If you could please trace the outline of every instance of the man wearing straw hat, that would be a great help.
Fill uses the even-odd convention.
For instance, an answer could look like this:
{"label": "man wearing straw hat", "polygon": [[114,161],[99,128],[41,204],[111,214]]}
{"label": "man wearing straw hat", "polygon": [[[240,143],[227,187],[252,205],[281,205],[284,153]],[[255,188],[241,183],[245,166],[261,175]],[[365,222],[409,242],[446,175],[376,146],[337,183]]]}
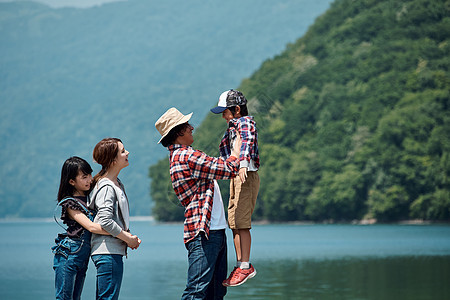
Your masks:
{"label": "man wearing straw hat", "polygon": [[[211,157],[202,152],[191,147],[194,141],[192,133],[194,129],[188,122],[193,114],[184,115],[175,108],[170,108],[156,121],[155,126],[161,135],[160,143],[169,150],[170,172],[173,187],[178,198],[185,208],[184,237],[185,246],[188,251],[188,260],[189,266],[187,284],[181,299],[223,299],[226,293],[226,288],[222,284],[227,275],[227,248],[225,230],[227,226],[222,199],[216,179],[229,179],[236,176],[239,171],[239,152],[232,152],[230,157],[226,159]],[[242,143],[239,136],[236,143]],[[240,149],[239,145],[233,149]]]}

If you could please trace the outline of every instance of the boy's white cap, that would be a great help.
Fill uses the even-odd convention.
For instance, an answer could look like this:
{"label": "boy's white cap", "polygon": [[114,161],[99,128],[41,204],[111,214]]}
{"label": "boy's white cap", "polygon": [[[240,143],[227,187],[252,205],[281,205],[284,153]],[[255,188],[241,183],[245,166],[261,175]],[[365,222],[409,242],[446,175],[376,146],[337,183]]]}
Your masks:
{"label": "boy's white cap", "polygon": [[241,92],[236,90],[231,89],[224,92],[219,96],[219,101],[217,106],[210,111],[216,114],[217,114],[221,113],[228,108],[231,107],[239,105],[245,105],[247,104],[247,100]]}

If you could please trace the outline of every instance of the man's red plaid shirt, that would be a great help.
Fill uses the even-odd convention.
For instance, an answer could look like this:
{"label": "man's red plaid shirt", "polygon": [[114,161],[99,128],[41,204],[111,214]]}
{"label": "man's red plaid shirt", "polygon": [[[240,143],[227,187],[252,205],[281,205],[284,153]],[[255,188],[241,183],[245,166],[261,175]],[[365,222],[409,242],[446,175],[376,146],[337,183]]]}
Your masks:
{"label": "man's red plaid shirt", "polygon": [[179,145],[170,145],[168,148],[170,152],[169,156],[170,162],[170,172],[173,187],[178,198],[185,209],[184,236],[184,242],[186,243],[190,241],[202,231],[209,235],[214,188],[214,183],[213,179],[229,179],[236,176],[239,170],[239,159],[232,156],[225,160],[221,158],[213,158],[198,150],[196,150],[189,146]]}

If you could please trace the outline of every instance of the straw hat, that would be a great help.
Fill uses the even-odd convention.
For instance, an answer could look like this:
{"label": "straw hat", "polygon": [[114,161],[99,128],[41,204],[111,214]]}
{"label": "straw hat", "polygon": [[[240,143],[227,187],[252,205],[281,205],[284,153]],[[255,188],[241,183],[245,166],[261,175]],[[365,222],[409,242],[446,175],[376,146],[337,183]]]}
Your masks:
{"label": "straw hat", "polygon": [[173,107],[169,109],[156,121],[155,126],[156,128],[162,136],[158,143],[160,143],[165,136],[175,127],[178,125],[188,122],[191,117],[193,113],[187,114],[189,115],[184,115],[179,111],[175,108]]}

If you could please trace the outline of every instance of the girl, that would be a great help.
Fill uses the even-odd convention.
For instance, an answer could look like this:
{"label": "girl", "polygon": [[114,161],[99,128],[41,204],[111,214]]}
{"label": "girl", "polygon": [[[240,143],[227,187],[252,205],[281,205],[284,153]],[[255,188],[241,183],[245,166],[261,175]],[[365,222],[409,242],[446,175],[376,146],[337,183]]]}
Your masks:
{"label": "girl", "polygon": [[56,299],[80,299],[86,275],[91,248],[90,246],[91,232],[98,234],[109,234],[101,228],[99,224],[93,223],[93,211],[87,210],[87,198],[86,194],[90,191],[92,180],[92,170],[90,166],[84,159],[77,157],[71,157],[65,161],[62,167],[60,185],[57,199],[59,204],[62,208],[61,215],[61,219],[68,227],[65,234],[59,234],[55,241],[57,245],[52,248],[54,255],[54,262]]}
{"label": "girl", "polygon": [[102,166],[101,170],[94,178],[94,187],[91,193],[88,205],[92,209],[97,209],[97,214],[94,221],[100,224],[105,230],[111,234],[110,236],[95,234],[92,236],[91,253],[93,261],[97,269],[97,299],[118,299],[123,275],[123,256],[127,254],[127,246],[133,249],[138,249],[141,240],[136,236],[129,233],[129,203],[123,185],[118,177],[121,170],[129,165],[128,158],[129,152],[126,151],[121,140],[116,138],[107,138],[100,141],[95,147],[93,153],[94,160]]}

